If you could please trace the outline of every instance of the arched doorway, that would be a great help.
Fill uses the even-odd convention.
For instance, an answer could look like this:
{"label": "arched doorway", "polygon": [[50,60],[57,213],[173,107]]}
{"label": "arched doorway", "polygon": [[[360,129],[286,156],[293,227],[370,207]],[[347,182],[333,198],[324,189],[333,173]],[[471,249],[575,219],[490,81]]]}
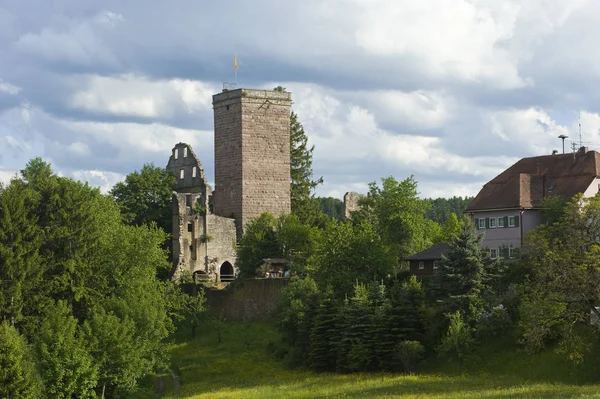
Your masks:
{"label": "arched doorway", "polygon": [[224,282],[233,281],[235,278],[234,269],[231,263],[227,261],[221,265],[220,270],[220,281]]}

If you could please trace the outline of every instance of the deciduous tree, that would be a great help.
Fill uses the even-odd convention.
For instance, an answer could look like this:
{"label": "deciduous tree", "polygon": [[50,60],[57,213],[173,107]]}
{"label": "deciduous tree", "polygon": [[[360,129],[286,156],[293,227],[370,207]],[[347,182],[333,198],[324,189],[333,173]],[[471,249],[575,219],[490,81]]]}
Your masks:
{"label": "deciduous tree", "polygon": [[590,318],[596,319],[600,318],[600,313],[596,307],[600,297],[600,245],[598,239],[600,235],[600,197],[584,198],[579,194],[568,202],[554,223],[541,226],[528,235],[523,251],[522,260],[529,270],[528,278],[522,286],[524,299],[520,308],[520,325],[523,336],[522,341],[529,350],[540,350],[552,339],[558,338],[561,345],[572,359],[582,359],[589,347],[585,345],[571,345],[576,342],[584,344],[586,340],[580,338],[588,334]]}
{"label": "deciduous tree", "polygon": [[35,399],[42,397],[43,385],[38,373],[38,367],[32,355],[32,351],[25,339],[17,330],[6,321],[0,323],[0,397],[5,398],[12,398]]}

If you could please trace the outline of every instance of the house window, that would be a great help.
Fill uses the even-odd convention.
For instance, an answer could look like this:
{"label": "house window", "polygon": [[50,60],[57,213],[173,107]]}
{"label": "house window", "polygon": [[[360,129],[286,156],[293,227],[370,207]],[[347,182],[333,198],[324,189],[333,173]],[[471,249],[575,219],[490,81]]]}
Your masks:
{"label": "house window", "polygon": [[178,148],[174,149],[174,159],[178,159],[178,149],[176,149]]}
{"label": "house window", "polygon": [[189,148],[185,147],[183,149],[183,157],[186,158],[188,154],[188,149]]}
{"label": "house window", "polygon": [[192,177],[195,178],[197,173],[197,167],[195,166],[193,167],[192,168]]}
{"label": "house window", "polygon": [[502,228],[506,227],[505,217],[498,217],[497,222],[497,226],[498,228]]}
{"label": "house window", "polygon": [[509,216],[508,219],[508,226],[511,227],[517,227],[517,216]]}
{"label": "house window", "polygon": [[181,180],[184,179],[184,169],[180,169],[180,178]]}
{"label": "house window", "polygon": [[489,250],[490,252],[490,258],[493,259],[497,259],[498,255],[498,253],[497,249],[493,248]]}
{"label": "house window", "polygon": [[481,218],[477,219],[477,225],[478,229],[485,229],[485,218]]}
{"label": "house window", "polygon": [[419,265],[418,266],[419,270],[423,270],[425,266],[425,265],[424,261],[419,261]]}
{"label": "house window", "polygon": [[187,226],[187,231],[191,233],[193,232],[193,223],[188,223]]}
{"label": "house window", "polygon": [[516,256],[516,248],[511,247],[508,249],[509,257],[510,259],[514,259]]}
{"label": "house window", "polygon": [[506,259],[508,256],[508,248],[506,247],[500,247],[498,251],[498,255],[499,259]]}
{"label": "house window", "polygon": [[496,228],[496,218],[489,218],[489,228],[493,229]]}
{"label": "house window", "polygon": [[191,207],[192,205],[192,196],[190,195],[186,195],[186,205],[187,207]]}
{"label": "house window", "polygon": [[439,262],[438,260],[434,260],[433,265],[433,269],[438,269],[439,267]]}

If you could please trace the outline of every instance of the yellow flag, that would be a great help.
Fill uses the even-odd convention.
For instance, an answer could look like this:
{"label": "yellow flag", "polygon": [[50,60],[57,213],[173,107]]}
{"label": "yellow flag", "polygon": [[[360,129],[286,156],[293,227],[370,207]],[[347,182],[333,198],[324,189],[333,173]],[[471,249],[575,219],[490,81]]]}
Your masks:
{"label": "yellow flag", "polygon": [[234,55],[234,70],[237,71],[238,69],[237,55],[235,53]]}

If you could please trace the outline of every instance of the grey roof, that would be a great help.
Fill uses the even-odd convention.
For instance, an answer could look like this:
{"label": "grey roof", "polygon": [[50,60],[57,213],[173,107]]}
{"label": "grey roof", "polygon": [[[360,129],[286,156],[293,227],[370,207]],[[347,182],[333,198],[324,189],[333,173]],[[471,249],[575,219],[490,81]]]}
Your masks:
{"label": "grey roof", "polygon": [[406,258],[403,260],[437,260],[441,259],[442,255],[450,249],[449,243],[439,243],[416,254]]}

